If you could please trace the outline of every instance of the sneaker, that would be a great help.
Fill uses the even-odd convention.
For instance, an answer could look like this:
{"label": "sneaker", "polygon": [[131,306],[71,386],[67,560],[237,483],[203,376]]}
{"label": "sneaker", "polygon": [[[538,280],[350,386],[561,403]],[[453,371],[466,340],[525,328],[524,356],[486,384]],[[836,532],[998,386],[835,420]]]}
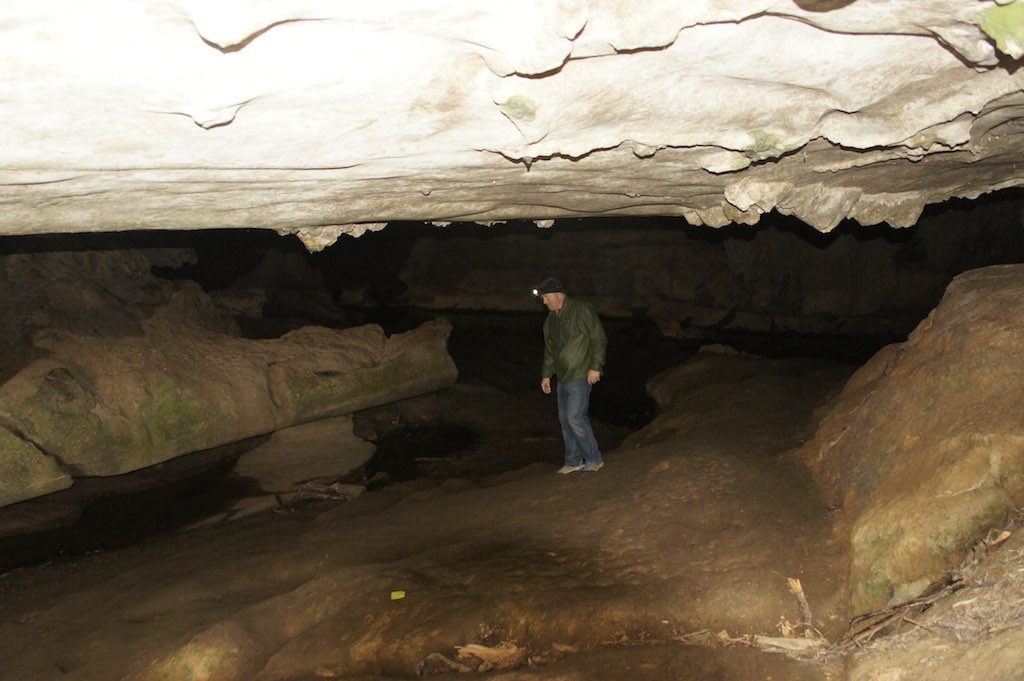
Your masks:
{"label": "sneaker", "polygon": [[565,465],[556,472],[559,474],[564,475],[579,471],[584,469],[584,465],[580,464],[575,465]]}
{"label": "sneaker", "polygon": [[595,472],[599,470],[604,466],[603,462],[597,462],[595,463],[589,463],[582,467],[585,472]]}

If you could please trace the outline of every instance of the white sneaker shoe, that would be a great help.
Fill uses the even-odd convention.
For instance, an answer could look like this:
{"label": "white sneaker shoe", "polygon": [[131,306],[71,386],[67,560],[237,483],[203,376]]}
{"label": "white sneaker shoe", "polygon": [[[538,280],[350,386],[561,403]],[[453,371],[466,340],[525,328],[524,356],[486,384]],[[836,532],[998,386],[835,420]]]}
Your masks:
{"label": "white sneaker shoe", "polygon": [[557,474],[566,475],[578,471],[583,470],[584,467],[581,463],[576,465],[565,465],[557,471]]}
{"label": "white sneaker shoe", "polygon": [[586,464],[583,468],[584,472],[595,472],[599,470],[604,466],[603,462],[598,462],[594,463]]}

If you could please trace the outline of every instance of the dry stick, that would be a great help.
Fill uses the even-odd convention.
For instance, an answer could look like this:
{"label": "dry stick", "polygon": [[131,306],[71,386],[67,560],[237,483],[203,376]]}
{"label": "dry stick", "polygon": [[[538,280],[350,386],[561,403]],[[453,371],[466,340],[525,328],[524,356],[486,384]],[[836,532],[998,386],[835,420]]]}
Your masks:
{"label": "dry stick", "polygon": [[920,623],[909,617],[904,616],[901,619],[913,625],[923,629],[933,634],[936,634],[935,630],[921,623]]}
{"label": "dry stick", "polygon": [[[856,617],[851,620],[851,630],[845,638],[859,646],[862,640],[869,640],[876,634],[890,624],[898,617],[897,625],[904,620],[926,629],[928,628],[906,617],[912,609],[919,608],[923,611],[942,598],[958,591],[964,587],[967,577],[976,568],[991,549],[999,546],[1011,536],[1011,532],[1007,530],[990,529],[988,533],[969,550],[957,569],[948,573],[943,580],[935,583],[920,597],[892,606]],[[870,620],[872,622],[857,629],[856,625]],[[1014,525],[1021,521],[1021,515],[1013,520]]]}
{"label": "dry stick", "polygon": [[819,630],[813,624],[813,618],[812,613],[800,580],[793,578],[787,578],[788,585],[790,590],[796,597],[802,613],[802,620],[801,624],[805,629],[817,634],[820,638],[824,638]]}
{"label": "dry stick", "polygon": [[938,600],[944,591],[939,591],[926,598],[915,599],[902,604],[857,617],[855,622],[860,623],[870,620],[869,623],[847,634],[848,639],[858,644],[862,641],[870,640],[875,634],[892,624],[897,625],[907,617],[908,612],[919,607],[923,609]]}

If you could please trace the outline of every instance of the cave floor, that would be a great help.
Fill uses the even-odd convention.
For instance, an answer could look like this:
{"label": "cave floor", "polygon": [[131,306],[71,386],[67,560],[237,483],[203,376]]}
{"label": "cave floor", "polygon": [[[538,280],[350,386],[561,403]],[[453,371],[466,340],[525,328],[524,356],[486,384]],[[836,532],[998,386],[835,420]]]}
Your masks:
{"label": "cave floor", "polygon": [[[829,681],[847,678],[845,655],[834,646],[848,632],[844,567],[849,564],[841,511],[830,510],[806,472],[786,455],[813,433],[813,412],[850,375],[850,365],[821,366],[819,372],[749,380],[733,402],[712,391],[635,433],[626,425],[594,418],[607,463],[599,473],[556,476],[562,452],[553,398],[540,394],[533,375],[508,355],[466,359],[467,369],[453,388],[363,414],[363,419],[454,426],[479,434],[449,456],[421,456],[420,476],[381,487],[348,502],[310,501],[147,539],[132,546],[10,571],[0,577],[0,679],[291,681],[337,678],[392,679],[425,676],[512,679],[609,679],[773,681]],[[595,390],[595,411],[602,414],[599,392],[617,389],[613,379]]]}
{"label": "cave floor", "polygon": [[[800,636],[803,613],[787,579],[799,579],[813,613],[814,632],[834,639],[846,628],[842,597],[844,544],[833,535],[832,518],[806,475],[779,455],[807,434],[807,416],[815,404],[803,397],[823,394],[820,382],[799,394],[764,391],[752,404],[765,404],[765,417],[719,403],[693,404],[689,416],[708,426],[688,428],[685,439],[663,426],[632,446],[630,428],[595,419],[607,466],[595,474],[554,475],[562,456],[553,398],[541,394],[531,371],[516,376],[507,356],[490,381],[469,370],[454,388],[381,409],[408,422],[443,422],[473,429],[480,435],[468,448],[450,457],[424,457],[422,476],[376,489],[348,502],[310,501],[225,522],[152,538],[128,547],[16,570],[0,576],[0,678],[25,680],[398,678],[491,669],[510,678],[783,679],[839,679],[836,660],[820,655],[802,660],[757,648],[753,637]],[[780,421],[775,413],[782,402],[794,405]],[[615,390],[613,380],[596,390]],[[848,371],[835,372],[836,385]]]}

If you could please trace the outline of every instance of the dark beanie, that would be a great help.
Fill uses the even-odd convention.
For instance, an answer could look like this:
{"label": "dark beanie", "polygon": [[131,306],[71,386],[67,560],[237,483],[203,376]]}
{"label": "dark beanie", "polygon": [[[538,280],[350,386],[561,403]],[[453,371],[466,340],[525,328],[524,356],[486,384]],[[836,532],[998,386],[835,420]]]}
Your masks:
{"label": "dark beanie", "polygon": [[565,292],[565,289],[562,283],[558,278],[552,277],[548,277],[541,282],[535,289],[535,295],[542,295],[548,293]]}

